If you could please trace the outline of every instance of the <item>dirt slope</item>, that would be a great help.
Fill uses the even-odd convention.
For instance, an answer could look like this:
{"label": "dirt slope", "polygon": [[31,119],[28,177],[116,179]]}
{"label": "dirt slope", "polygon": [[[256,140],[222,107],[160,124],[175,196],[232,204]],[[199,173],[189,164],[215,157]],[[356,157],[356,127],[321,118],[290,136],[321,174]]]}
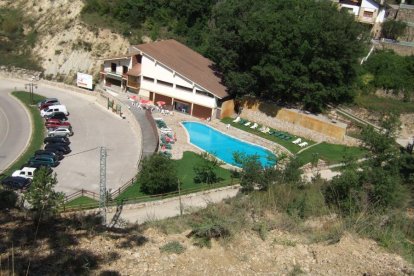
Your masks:
{"label": "dirt slope", "polygon": [[38,37],[36,45],[33,50],[34,54],[38,55],[41,59],[41,64],[45,71],[45,75],[54,75],[73,76],[78,71],[93,73],[99,72],[101,62],[99,58],[125,53],[129,44],[127,40],[107,29],[101,29],[93,31],[89,30],[80,20],[80,15],[83,5],[82,0],[18,0],[14,1],[6,0],[0,0],[0,7],[18,8],[24,12],[34,23],[29,26],[25,26],[25,32],[35,29],[38,33]]}
{"label": "dirt slope", "polygon": [[[300,270],[306,275],[413,275],[414,269],[399,256],[387,253],[373,241],[353,237],[347,233],[337,244],[317,243],[312,244],[302,243],[304,238],[276,230],[270,232],[266,240],[262,241],[256,233],[242,233],[232,240],[224,244],[214,242],[211,249],[192,246],[192,241],[185,236],[186,233],[167,236],[152,229],[148,229],[143,235],[147,241],[142,245],[120,249],[125,242],[122,238],[116,240],[108,237],[102,237],[87,239],[80,243],[82,250],[89,250],[93,249],[102,255],[113,249],[119,257],[99,267],[99,271],[117,271],[122,275],[281,275],[299,275]],[[161,253],[159,248],[170,241],[179,241],[186,247],[186,251],[179,255],[175,254]]]}

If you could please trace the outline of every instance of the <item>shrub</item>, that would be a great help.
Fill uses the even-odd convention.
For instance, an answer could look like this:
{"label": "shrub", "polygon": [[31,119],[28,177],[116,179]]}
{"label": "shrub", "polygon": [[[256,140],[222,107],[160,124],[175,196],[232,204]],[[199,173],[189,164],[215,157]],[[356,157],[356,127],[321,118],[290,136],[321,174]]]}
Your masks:
{"label": "shrub", "polygon": [[153,195],[158,194],[174,191],[177,189],[177,173],[173,162],[168,158],[162,155],[157,153],[145,158],[142,163],[142,169],[138,175],[138,179],[137,181],[141,184],[140,188],[142,192]]}
{"label": "shrub", "polygon": [[163,252],[169,253],[182,254],[186,249],[180,242],[176,241],[171,241],[164,245],[165,246],[160,247],[160,251]]}
{"label": "shrub", "polygon": [[210,248],[211,246],[211,239],[216,239],[228,237],[232,234],[231,233],[227,226],[223,223],[213,222],[206,222],[202,224],[201,224],[194,228],[193,229],[187,236],[188,237],[192,237],[196,239],[195,245],[202,247],[206,246]]}
{"label": "shrub", "polygon": [[403,22],[403,21],[389,20],[385,22],[384,22],[382,26],[382,33],[385,38],[392,39],[396,40],[399,37],[404,34],[405,31],[407,26],[407,23]]}
{"label": "shrub", "polygon": [[218,182],[222,180],[217,174],[215,170],[220,164],[221,162],[212,156],[205,152],[200,155],[202,157],[202,161],[194,167],[194,171],[196,175],[195,174],[194,181],[196,183],[200,183],[213,184]]}

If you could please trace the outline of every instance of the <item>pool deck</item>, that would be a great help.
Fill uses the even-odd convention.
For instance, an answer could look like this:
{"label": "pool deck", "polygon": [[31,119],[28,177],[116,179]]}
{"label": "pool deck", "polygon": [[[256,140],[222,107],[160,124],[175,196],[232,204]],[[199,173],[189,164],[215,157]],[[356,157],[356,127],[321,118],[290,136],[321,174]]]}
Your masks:
{"label": "pool deck", "polygon": [[244,141],[246,141],[263,147],[278,155],[283,152],[291,156],[291,153],[278,144],[255,135],[233,127],[227,128],[226,124],[223,123],[216,119],[209,122],[185,114],[174,112],[174,116],[168,115],[163,115],[157,112],[153,112],[153,118],[163,118],[168,127],[172,129],[176,135],[177,140],[175,144],[172,145],[172,150],[170,150],[173,159],[181,159],[184,151],[192,151],[197,153],[201,153],[200,149],[199,149],[188,142],[187,134],[184,128],[180,123],[184,121],[191,121],[204,123],[224,133]]}

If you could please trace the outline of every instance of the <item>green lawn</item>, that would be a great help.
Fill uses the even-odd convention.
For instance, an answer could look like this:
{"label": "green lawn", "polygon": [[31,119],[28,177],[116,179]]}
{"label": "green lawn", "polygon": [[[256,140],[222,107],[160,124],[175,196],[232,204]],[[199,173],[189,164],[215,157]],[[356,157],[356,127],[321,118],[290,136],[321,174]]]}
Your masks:
{"label": "green lawn", "polygon": [[[284,132],[282,132],[293,137],[289,140],[284,140],[278,137],[271,135],[263,133],[258,130],[261,126],[261,125],[256,129],[251,129],[250,126],[245,126],[242,124],[233,122],[234,118],[230,118],[226,117],[228,118],[223,118],[221,121],[226,124],[229,124],[234,127],[242,130],[256,135],[271,141],[281,145],[293,153],[296,153],[303,148],[301,148],[299,146],[292,143],[295,139],[300,138],[304,141],[308,142],[309,146],[310,145],[316,143],[312,141],[299,136],[297,136]],[[271,128],[272,132],[273,131],[277,130]]]}
{"label": "green lawn", "polygon": [[[180,181],[181,185],[181,190],[183,194],[188,192],[192,192],[198,190],[208,189],[209,186],[205,184],[197,184],[192,181],[195,175],[193,168],[197,163],[202,161],[202,158],[194,152],[184,152],[182,159],[178,160],[172,160],[176,165],[178,177]],[[116,199],[117,201],[121,200],[125,200],[142,197],[146,197],[149,196],[140,191],[139,183],[136,182],[119,195]],[[231,172],[218,166],[216,170],[217,175],[223,179],[222,183],[218,184],[223,186],[231,184]],[[149,197],[148,199],[142,198],[141,201],[150,200],[155,200]],[[214,185],[215,187],[218,185]]]}
{"label": "green lawn", "polygon": [[414,103],[410,102],[405,102],[397,99],[380,97],[373,95],[360,95],[355,98],[355,103],[359,106],[375,112],[391,112],[399,114],[406,113],[414,113]]}
{"label": "green lawn", "polygon": [[[30,93],[23,91],[16,91],[11,94],[19,99],[28,109],[32,118],[33,124],[33,130],[30,142],[28,147],[25,152],[21,155],[19,159],[14,162],[8,169],[4,171],[0,177],[1,178],[11,174],[13,171],[18,169],[25,163],[33,156],[35,151],[41,148],[43,144],[44,134],[44,123],[37,106],[33,105],[33,107],[30,102]],[[45,97],[35,94],[33,94],[33,99],[35,103],[44,99]]]}
{"label": "green lawn", "polygon": [[317,145],[297,155],[297,158],[299,158],[301,164],[305,164],[311,162],[315,155],[320,159],[324,160],[330,164],[334,164],[343,161],[343,157],[348,155],[349,156],[354,156],[358,158],[362,158],[367,153],[364,149],[356,147],[348,147],[343,145],[329,144],[324,142]]}
{"label": "green lawn", "polygon": [[[363,157],[365,152],[363,149],[355,147],[348,147],[343,145],[329,144],[324,142],[309,149],[301,153],[297,156],[300,160],[301,164],[305,164],[312,161],[314,154],[317,154],[319,159],[323,159],[330,164],[334,164],[342,161],[345,154],[355,156],[358,158]],[[230,124],[235,127],[248,132],[282,145],[293,153],[297,153],[302,148],[292,143],[293,140],[300,137],[291,135],[291,136],[295,137],[288,141],[287,141],[274,136],[257,131],[238,123],[233,123],[233,118],[225,118],[221,121],[226,124]],[[314,142],[304,139],[301,136],[302,141],[307,141],[310,145],[315,144]]]}
{"label": "green lawn", "polygon": [[81,206],[94,207],[98,207],[99,204],[98,201],[97,201],[86,196],[81,196],[70,201],[65,204],[65,208],[77,207]]}

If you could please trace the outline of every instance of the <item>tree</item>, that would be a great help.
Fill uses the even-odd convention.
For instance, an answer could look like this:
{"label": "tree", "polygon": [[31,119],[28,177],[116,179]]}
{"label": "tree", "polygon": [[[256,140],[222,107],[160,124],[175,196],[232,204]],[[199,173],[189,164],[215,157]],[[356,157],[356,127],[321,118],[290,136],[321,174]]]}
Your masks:
{"label": "tree", "polygon": [[249,192],[253,191],[255,187],[263,183],[263,168],[260,162],[258,155],[246,155],[236,151],[233,155],[235,162],[239,164],[242,169],[240,173],[240,184],[244,192]]}
{"label": "tree", "polygon": [[382,118],[381,124],[382,130],[375,130],[372,126],[368,126],[363,129],[361,133],[361,137],[364,147],[368,150],[373,153],[373,157],[369,159],[371,163],[375,166],[381,166],[384,161],[390,161],[390,159],[396,157],[397,152],[397,148],[395,146],[395,137],[397,129],[399,126],[399,118],[394,114],[388,115],[390,116]]}
{"label": "tree", "polygon": [[213,7],[211,30],[206,53],[216,64],[218,69],[223,75],[223,79],[231,94],[237,97],[252,95],[260,98],[274,100],[281,100],[294,103],[299,102],[304,104],[306,108],[317,111],[321,110],[327,103],[339,103],[353,100],[353,89],[352,84],[356,77],[355,67],[366,46],[366,33],[355,21],[352,16],[344,12],[340,12],[328,1],[277,0],[273,1],[229,0],[220,2]]}
{"label": "tree", "polygon": [[200,183],[213,184],[218,182],[222,179],[216,174],[216,169],[221,163],[220,161],[212,156],[206,152],[204,152],[199,155],[203,158],[202,159],[201,163],[197,164],[194,168],[195,175],[194,180],[195,183]]}
{"label": "tree", "polygon": [[172,160],[158,153],[143,158],[141,171],[139,172],[137,180],[140,185],[141,191],[147,194],[152,194],[150,195],[165,193],[177,190],[178,185],[178,181],[176,169]]}
{"label": "tree", "polygon": [[56,192],[54,189],[57,183],[56,174],[51,174],[48,168],[41,167],[40,169],[37,169],[32,182],[28,190],[24,196],[25,200],[31,206],[31,210],[34,211],[36,217],[42,218],[40,217],[46,218],[55,215],[63,202],[64,198],[64,194],[60,192]]}
{"label": "tree", "polygon": [[403,35],[406,29],[407,25],[408,24],[402,21],[390,20],[386,20],[382,25],[382,33],[383,37],[390,39],[396,40],[402,35]]}

